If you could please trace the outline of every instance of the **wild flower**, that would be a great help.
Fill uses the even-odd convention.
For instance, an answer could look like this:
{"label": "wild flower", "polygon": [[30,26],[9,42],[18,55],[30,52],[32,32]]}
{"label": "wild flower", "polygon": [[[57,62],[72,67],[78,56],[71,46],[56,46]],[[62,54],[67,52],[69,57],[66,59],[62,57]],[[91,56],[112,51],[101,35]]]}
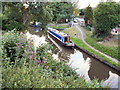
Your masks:
{"label": "wild flower", "polygon": [[32,60],[33,59],[33,55],[29,55],[30,59]]}
{"label": "wild flower", "polygon": [[60,83],[60,87],[62,84],[63,83]]}
{"label": "wild flower", "polygon": [[59,73],[58,70],[57,73]]}
{"label": "wild flower", "polygon": [[44,57],[43,58],[43,64],[45,64],[47,59]]}
{"label": "wild flower", "polygon": [[20,35],[20,46],[22,43],[22,36],[23,32],[21,32]]}
{"label": "wild flower", "polygon": [[22,32],[19,34],[22,35],[24,33]]}
{"label": "wild flower", "polygon": [[45,60],[45,57],[43,57],[43,60]]}
{"label": "wild flower", "polygon": [[39,58],[40,60],[40,55]]}
{"label": "wild flower", "polygon": [[18,45],[18,43],[14,43],[17,45]]}
{"label": "wild flower", "polygon": [[39,63],[38,62],[37,58],[35,61],[35,64]]}
{"label": "wild flower", "polygon": [[30,51],[30,53],[33,53],[33,51]]}
{"label": "wild flower", "polygon": [[39,59],[38,64],[41,64],[41,60],[40,61]]}
{"label": "wild flower", "polygon": [[47,61],[43,61],[43,64],[47,63],[45,62]]}
{"label": "wild flower", "polygon": [[82,79],[83,78],[86,76],[82,75]]}
{"label": "wild flower", "polygon": [[30,41],[28,41],[28,46],[27,50],[29,53],[30,45]]}
{"label": "wild flower", "polygon": [[25,54],[27,51],[28,50],[24,50]]}

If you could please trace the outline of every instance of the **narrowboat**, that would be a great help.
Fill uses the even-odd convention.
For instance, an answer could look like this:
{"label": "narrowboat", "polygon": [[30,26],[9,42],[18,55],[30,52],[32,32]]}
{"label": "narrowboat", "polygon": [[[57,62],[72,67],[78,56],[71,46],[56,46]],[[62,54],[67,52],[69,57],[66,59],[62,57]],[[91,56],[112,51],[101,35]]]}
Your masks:
{"label": "narrowboat", "polygon": [[74,47],[76,45],[70,40],[70,36],[62,32],[59,32],[58,30],[51,28],[47,28],[47,32],[53,36],[58,40],[64,45],[70,47]]}

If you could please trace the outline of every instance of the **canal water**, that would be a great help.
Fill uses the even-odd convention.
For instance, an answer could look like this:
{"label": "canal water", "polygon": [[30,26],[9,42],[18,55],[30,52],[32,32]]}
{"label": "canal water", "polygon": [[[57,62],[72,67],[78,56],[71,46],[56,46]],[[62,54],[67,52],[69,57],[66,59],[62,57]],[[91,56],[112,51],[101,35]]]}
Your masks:
{"label": "canal water", "polygon": [[109,84],[111,88],[118,88],[119,84],[120,84],[119,79],[120,81],[120,73],[117,71],[108,66],[89,55],[76,47],[72,48],[63,46],[60,42],[51,35],[49,34],[45,31],[41,30],[38,27],[37,29],[32,27],[30,27],[26,34],[27,35],[27,39],[33,39],[33,40],[35,47],[37,47],[42,44],[51,44],[53,45],[53,49],[51,51],[54,53],[53,56],[54,59],[60,61],[66,61],[69,66],[76,70],[76,71],[80,76],[84,76],[85,77],[87,82],[89,82],[95,78],[96,78],[100,81],[103,80],[103,86],[107,85],[108,84]]}

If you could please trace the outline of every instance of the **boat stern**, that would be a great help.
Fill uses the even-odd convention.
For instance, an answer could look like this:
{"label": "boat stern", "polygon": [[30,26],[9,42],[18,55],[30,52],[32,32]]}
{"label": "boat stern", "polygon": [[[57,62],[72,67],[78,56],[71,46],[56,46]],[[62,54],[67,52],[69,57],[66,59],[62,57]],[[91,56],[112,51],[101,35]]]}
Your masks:
{"label": "boat stern", "polygon": [[76,45],[73,43],[67,43],[66,46],[70,47],[74,47]]}

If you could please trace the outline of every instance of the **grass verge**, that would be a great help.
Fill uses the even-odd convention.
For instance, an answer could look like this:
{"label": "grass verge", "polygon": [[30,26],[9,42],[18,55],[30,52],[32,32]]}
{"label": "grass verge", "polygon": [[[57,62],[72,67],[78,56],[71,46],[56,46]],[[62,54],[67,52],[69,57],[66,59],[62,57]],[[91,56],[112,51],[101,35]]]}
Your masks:
{"label": "grass verge", "polygon": [[107,62],[109,62],[111,64],[116,66],[120,68],[120,65],[119,65],[116,63],[112,61],[106,57],[98,53],[87,46],[83,43],[81,39],[79,39],[71,37],[71,40],[77,45],[86,50],[99,57]]}
{"label": "grass verge", "polygon": [[110,46],[106,46],[102,44],[98,44],[96,40],[95,39],[91,37],[92,33],[92,31],[90,31],[83,27],[79,27],[83,30],[83,34],[85,31],[85,37],[86,35],[85,41],[90,45],[96,49],[112,57],[113,58],[114,58],[120,61],[120,58],[118,58],[118,47]]}
{"label": "grass verge", "polygon": [[115,48],[110,47],[112,48],[102,45],[101,43],[101,45],[96,43],[97,42],[93,40],[90,36],[90,34],[87,34],[88,37],[85,39],[86,42],[93,47],[98,50],[112,57],[113,58],[115,58],[120,61],[120,58],[118,58],[118,47],[113,47]]}
{"label": "grass verge", "polygon": [[66,25],[62,25],[58,26],[49,26],[52,28],[59,29],[64,28],[68,28],[68,26]]}

